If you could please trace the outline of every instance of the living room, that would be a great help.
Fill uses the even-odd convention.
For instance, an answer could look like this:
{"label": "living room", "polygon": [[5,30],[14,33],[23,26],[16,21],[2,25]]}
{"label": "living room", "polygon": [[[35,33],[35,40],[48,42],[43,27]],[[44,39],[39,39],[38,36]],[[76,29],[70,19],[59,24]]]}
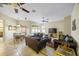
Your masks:
{"label": "living room", "polygon": [[[52,49],[54,48],[53,44],[59,44],[55,46],[56,48],[57,49],[52,53],[54,53],[54,55],[60,55],[63,53],[59,54],[58,53],[58,51],[57,50],[59,48],[60,44],[65,45],[70,46],[70,42],[68,45],[66,42],[62,42],[62,44],[59,40],[58,42],[59,38],[60,38],[59,35],[61,34],[67,36],[65,35],[72,36],[74,38],[77,44],[76,46],[78,47],[76,47],[77,51],[76,49],[77,54],[74,55],[79,55],[79,39],[78,41],[79,37],[78,35],[79,33],[79,25],[78,27],[79,23],[78,25],[79,19],[78,21],[79,17],[79,13],[78,15],[79,11],[78,12],[79,8],[79,4],[71,3],[54,3],[56,4],[50,3],[40,3],[42,4],[38,3],[34,4],[30,3],[26,4],[27,3],[22,4],[18,3],[12,4],[6,3],[8,4],[2,3],[4,4],[0,4],[0,27],[1,25],[0,30],[0,39],[1,37],[0,41],[2,45],[5,42],[12,42],[13,40],[13,44],[16,44],[18,41],[18,43],[22,41],[22,39],[25,39],[25,44],[29,46],[35,49],[32,45],[34,45],[35,41],[34,44],[32,40],[31,46],[30,46],[29,41],[32,38],[29,38],[29,36],[33,36],[36,33],[42,33],[46,34],[50,39],[51,37],[51,41],[56,42],[54,43],[48,42],[46,45],[52,47]],[[49,55],[50,57],[50,54],[46,54],[45,52],[42,52],[43,54],[48,56]],[[26,13],[23,8],[26,8],[27,9]],[[16,39],[21,39],[20,41]],[[54,39],[57,40],[57,41],[54,41]],[[37,49],[37,53],[38,55],[38,51]],[[28,43],[29,44],[26,44],[26,42]],[[44,47],[45,48],[47,46],[44,46]],[[29,39],[28,41],[27,39],[27,38]],[[71,44],[74,45],[74,43]],[[49,48],[48,48],[49,50],[51,49]],[[5,54],[6,53],[2,54],[5,55]],[[72,48],[71,50],[73,50]],[[64,41],[64,38],[63,39]]]}

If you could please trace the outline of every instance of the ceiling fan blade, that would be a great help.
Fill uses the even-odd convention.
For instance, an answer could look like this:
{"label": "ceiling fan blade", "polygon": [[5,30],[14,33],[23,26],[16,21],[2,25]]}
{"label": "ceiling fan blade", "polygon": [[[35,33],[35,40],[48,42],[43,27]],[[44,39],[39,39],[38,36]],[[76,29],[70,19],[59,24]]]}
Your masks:
{"label": "ceiling fan blade", "polygon": [[24,7],[20,6],[26,3],[17,3],[17,4],[20,8],[21,9],[26,12],[29,13],[29,11],[23,8]]}
{"label": "ceiling fan blade", "polygon": [[1,3],[4,5],[11,5],[11,3]]}
{"label": "ceiling fan blade", "polygon": [[22,10],[28,13],[31,13],[29,11],[21,7]]}
{"label": "ceiling fan blade", "polygon": [[19,3],[20,5],[24,5],[26,3]]}
{"label": "ceiling fan blade", "polygon": [[47,22],[49,21],[43,20],[41,21],[43,22]]}
{"label": "ceiling fan blade", "polygon": [[20,8],[20,4],[18,3],[17,4]]}
{"label": "ceiling fan blade", "polygon": [[3,7],[5,5],[11,5],[11,3],[0,3],[0,7]]}
{"label": "ceiling fan blade", "polygon": [[25,4],[26,3],[17,3],[18,6]]}
{"label": "ceiling fan blade", "polygon": [[0,3],[0,7],[3,7],[2,3],[1,5]]}

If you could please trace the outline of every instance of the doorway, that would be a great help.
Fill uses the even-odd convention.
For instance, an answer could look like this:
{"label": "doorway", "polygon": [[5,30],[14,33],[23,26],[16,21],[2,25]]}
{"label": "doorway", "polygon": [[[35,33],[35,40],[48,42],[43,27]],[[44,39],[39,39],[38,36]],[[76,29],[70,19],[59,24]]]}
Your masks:
{"label": "doorway", "polygon": [[0,19],[0,43],[4,42],[3,41],[4,35],[4,24],[2,19]]}

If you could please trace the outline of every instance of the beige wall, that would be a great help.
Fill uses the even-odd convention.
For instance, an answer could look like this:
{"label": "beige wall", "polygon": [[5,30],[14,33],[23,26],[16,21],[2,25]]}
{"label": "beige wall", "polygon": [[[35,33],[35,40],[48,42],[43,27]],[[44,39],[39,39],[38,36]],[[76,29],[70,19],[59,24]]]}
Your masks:
{"label": "beige wall", "polygon": [[[75,5],[72,12],[71,21],[71,35],[75,38],[78,43],[78,55],[79,53],[79,4],[75,4]],[[75,18],[76,20],[76,30],[74,31],[72,31],[72,22]]]}
{"label": "beige wall", "polygon": [[66,34],[71,35],[71,16],[62,17],[65,19],[63,20],[54,22],[50,22],[45,24],[46,29],[46,33],[48,33],[48,28],[57,28],[58,33],[60,31],[62,31],[66,36]]}
{"label": "beige wall", "polygon": [[50,22],[46,24],[45,25],[46,29],[46,33],[48,33],[48,29],[51,28],[57,28],[58,33],[60,31],[62,31],[64,34],[64,20],[60,20],[62,21]]}
{"label": "beige wall", "polygon": [[68,16],[64,17],[64,32],[67,36],[67,34],[70,35],[71,35],[71,16]]}

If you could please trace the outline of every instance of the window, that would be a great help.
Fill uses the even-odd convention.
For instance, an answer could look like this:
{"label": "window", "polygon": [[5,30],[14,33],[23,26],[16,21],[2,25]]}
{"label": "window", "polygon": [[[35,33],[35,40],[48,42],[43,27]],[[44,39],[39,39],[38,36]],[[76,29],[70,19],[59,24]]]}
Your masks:
{"label": "window", "polygon": [[3,20],[0,20],[0,38],[3,37]]}
{"label": "window", "polygon": [[40,32],[41,29],[38,27],[32,27],[32,29],[31,33],[36,33]]}
{"label": "window", "polygon": [[44,24],[41,28],[41,30],[44,34],[45,32],[45,28]]}

